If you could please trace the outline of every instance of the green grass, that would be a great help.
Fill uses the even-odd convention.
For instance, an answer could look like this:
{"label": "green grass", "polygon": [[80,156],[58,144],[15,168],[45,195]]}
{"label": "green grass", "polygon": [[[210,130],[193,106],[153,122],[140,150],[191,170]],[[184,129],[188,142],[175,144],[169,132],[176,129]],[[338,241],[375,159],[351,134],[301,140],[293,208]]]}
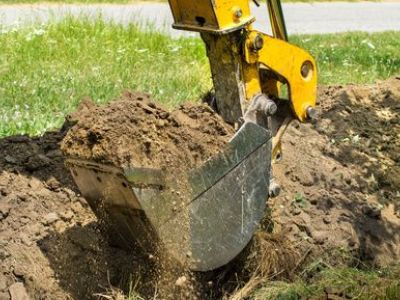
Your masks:
{"label": "green grass", "polygon": [[96,103],[103,103],[117,96],[125,89],[139,90],[149,92],[162,102],[173,105],[188,99],[195,99],[210,87],[209,71],[203,45],[196,39],[182,39],[174,40],[160,34],[143,32],[133,25],[126,28],[115,25],[109,25],[99,21],[92,23],[70,19],[60,23],[43,27],[3,32],[0,36],[1,53],[0,58],[0,137],[18,133],[38,134],[50,128],[61,126],[65,114],[73,110],[84,96],[90,96]]}
{"label": "green grass", "polygon": [[400,73],[400,31],[369,34],[367,33],[350,33],[327,35],[311,35],[293,36],[290,41],[308,50],[316,58],[319,69],[320,82],[324,84],[366,83],[371,82],[377,79],[383,79]]}
{"label": "green grass", "polygon": [[300,278],[293,282],[273,281],[269,281],[252,295],[252,299],[257,300],[285,300],[316,299],[327,299],[327,293],[331,299],[380,299],[395,300],[400,299],[400,267],[396,266],[382,270],[364,271],[353,268],[346,267],[334,268],[327,267],[313,275],[312,278],[307,280]]}
{"label": "green grass", "polygon": [[[196,100],[211,87],[210,73],[204,47],[200,39],[192,38],[172,39],[158,33],[141,31],[137,26],[131,25],[127,27],[105,23],[99,20],[95,22],[71,19],[59,23],[20,29],[0,29],[0,136],[28,133],[35,136],[49,129],[61,126],[65,114],[73,111],[84,96],[88,96],[98,103],[104,103],[119,95],[125,89],[148,91],[159,101],[173,106],[189,99]],[[292,36],[291,41],[309,50],[317,59],[321,83],[330,84],[352,82],[356,83],[371,82],[377,79],[384,79],[400,72],[400,32],[388,32],[376,34],[355,33],[330,35]]]}

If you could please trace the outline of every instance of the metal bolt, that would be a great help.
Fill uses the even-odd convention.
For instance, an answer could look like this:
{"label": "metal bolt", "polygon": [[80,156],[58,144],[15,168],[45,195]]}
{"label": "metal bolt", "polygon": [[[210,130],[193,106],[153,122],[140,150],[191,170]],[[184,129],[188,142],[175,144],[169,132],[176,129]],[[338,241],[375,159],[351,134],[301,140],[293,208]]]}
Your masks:
{"label": "metal bolt", "polygon": [[314,107],[310,106],[306,108],[306,114],[307,118],[311,120],[311,121],[315,121],[317,118],[317,112]]}
{"label": "metal bolt", "polygon": [[258,51],[262,49],[264,42],[264,41],[261,35],[259,34],[257,34],[254,38],[252,42],[252,43],[251,47],[253,51]]}
{"label": "metal bolt", "polygon": [[240,9],[236,9],[234,13],[234,16],[237,18],[241,18],[243,14],[242,10],[239,8]]}
{"label": "metal bolt", "polygon": [[275,102],[269,99],[268,100],[265,105],[264,110],[267,115],[273,115],[275,114],[277,110],[277,106]]}

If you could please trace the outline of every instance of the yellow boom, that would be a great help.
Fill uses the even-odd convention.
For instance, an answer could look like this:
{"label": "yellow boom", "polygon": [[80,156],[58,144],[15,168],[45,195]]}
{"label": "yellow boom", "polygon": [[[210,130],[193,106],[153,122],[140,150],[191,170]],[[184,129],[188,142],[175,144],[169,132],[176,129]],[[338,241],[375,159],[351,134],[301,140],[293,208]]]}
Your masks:
{"label": "yellow boom", "polygon": [[[262,94],[277,106],[276,113],[270,115],[269,126],[274,137],[273,154],[274,158],[279,152],[281,132],[289,124],[288,119],[295,118],[301,121],[305,121],[312,115],[316,100],[317,71],[314,59],[306,51],[287,42],[287,35],[281,7],[279,0],[267,0],[267,4],[273,36],[254,30],[252,24],[256,18],[251,14],[249,0],[207,0],[203,1],[181,0],[169,0],[174,19],[173,28],[200,32],[206,46],[211,68],[215,92],[217,110],[228,123],[239,123],[250,103]],[[281,101],[280,89],[281,85],[287,85],[287,101]],[[291,110],[286,109],[289,103]]]}

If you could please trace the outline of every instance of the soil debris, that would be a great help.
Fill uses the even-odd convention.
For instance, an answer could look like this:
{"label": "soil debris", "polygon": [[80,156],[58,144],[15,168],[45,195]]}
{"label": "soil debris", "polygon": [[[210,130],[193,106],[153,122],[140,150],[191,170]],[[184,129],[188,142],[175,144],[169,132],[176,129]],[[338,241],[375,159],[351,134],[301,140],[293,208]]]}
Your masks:
{"label": "soil debris", "polygon": [[[399,162],[399,141],[400,80],[396,78],[372,85],[359,86],[323,87],[320,91],[320,119],[314,124],[291,126],[284,138],[283,160],[274,166],[275,175],[282,188],[281,195],[268,201],[270,215],[264,225],[266,233],[257,234],[261,241],[254,240],[251,246],[243,253],[243,257],[216,271],[203,274],[180,273],[169,279],[169,285],[181,292],[182,298],[191,293],[201,299],[241,298],[234,291],[247,295],[267,277],[277,273],[287,279],[317,257],[325,264],[357,266],[361,265],[386,266],[400,259],[400,221],[397,208],[400,202],[398,174]],[[31,299],[94,299],[111,297],[121,299],[122,295],[135,294],[147,299],[159,296],[157,283],[162,273],[155,272],[158,258],[141,251],[126,252],[109,244],[101,225],[77,190],[66,167],[59,146],[69,127],[65,126],[61,131],[46,133],[40,137],[15,136],[0,139],[0,299],[11,299],[10,290],[26,291]],[[96,130],[96,120],[92,120],[82,131],[84,155],[102,160],[107,156],[101,145],[111,139],[110,131],[101,133],[102,139]],[[208,133],[204,133],[208,125],[200,123],[198,129],[168,138],[174,146],[174,139],[190,138],[193,134],[217,135],[223,145],[230,134],[229,127]],[[154,126],[167,126],[181,131],[157,105],[145,104]],[[197,108],[209,117],[211,124],[216,117],[203,106],[192,108],[184,106],[178,109],[183,116],[180,121],[195,120]],[[122,152],[117,155],[118,163],[152,165],[150,159],[145,155],[139,159]],[[208,157],[213,150],[207,150],[195,157],[187,142],[183,142],[188,148],[189,158],[185,158],[189,166],[195,165]],[[142,141],[131,151],[138,151],[146,146],[144,138],[151,135],[151,125],[148,132],[141,135]],[[101,110],[89,103],[78,114],[86,115],[91,109]],[[167,160],[160,154],[157,164],[168,164]],[[197,287],[192,290],[182,289],[181,284]],[[69,124],[73,123],[78,116],[70,116]],[[72,150],[79,142],[70,140]],[[90,130],[94,131],[91,139],[86,139]],[[156,146],[154,154],[163,153]],[[126,100],[131,105],[139,100]],[[96,142],[92,149],[88,140]],[[121,146],[128,142],[120,140]],[[249,266],[247,274],[242,273]]]}
{"label": "soil debris", "polygon": [[24,283],[18,282],[13,284],[12,284],[9,289],[10,297],[11,295],[11,300],[29,300],[30,298],[23,284]]}
{"label": "soil debris", "polygon": [[398,209],[400,198],[399,191],[400,184],[394,175],[399,167],[398,154],[400,147],[400,79],[393,78],[373,85],[326,87],[321,88],[319,92],[319,102],[320,118],[315,124],[295,124],[289,128],[283,142],[285,159],[274,166],[274,172],[283,189],[281,195],[270,202],[275,231],[286,230],[288,239],[292,240],[303,253],[311,248],[310,258],[342,248],[347,252],[348,263],[353,263],[357,260],[380,267],[400,259],[400,244]]}
{"label": "soil debris", "polygon": [[152,101],[147,94],[126,92],[121,98],[106,106],[98,106],[91,104],[86,100],[80,110],[68,117],[68,121],[75,124],[69,131],[60,147],[67,156],[93,160],[98,162],[109,163],[119,166],[156,167],[167,169],[172,167],[191,168],[198,165],[220,151],[234,133],[234,129],[228,125],[209,107],[205,104],[201,105],[185,104],[172,111],[168,111]]}

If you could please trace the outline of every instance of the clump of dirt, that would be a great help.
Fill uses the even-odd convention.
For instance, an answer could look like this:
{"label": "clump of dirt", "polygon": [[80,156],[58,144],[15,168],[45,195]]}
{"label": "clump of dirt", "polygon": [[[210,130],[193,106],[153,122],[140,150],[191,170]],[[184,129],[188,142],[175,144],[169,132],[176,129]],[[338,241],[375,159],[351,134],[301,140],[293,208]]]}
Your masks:
{"label": "clump of dirt", "polygon": [[[396,176],[399,165],[398,150],[399,146],[400,78],[393,79],[372,85],[358,86],[324,87],[320,89],[320,119],[314,124],[292,124],[284,138],[283,160],[274,166],[274,173],[283,190],[280,196],[269,200],[270,217],[266,226],[271,233],[260,233],[244,254],[243,260],[237,260],[215,272],[171,277],[170,281],[177,289],[184,284],[193,282],[201,286],[204,299],[229,298],[232,291],[237,290],[231,299],[240,299],[241,295],[246,295],[266,277],[273,279],[280,274],[287,279],[311,261],[319,265],[382,266],[398,262],[400,255],[400,221],[396,206],[400,201],[398,191],[400,187]],[[102,227],[76,188],[69,173],[65,168],[60,146],[68,128],[63,131],[49,132],[40,137],[16,136],[0,139],[0,299],[16,299],[27,294],[33,299],[90,299],[129,294],[129,282],[133,283],[132,288],[144,298],[160,297],[156,284],[163,273],[154,272],[158,260],[139,250],[128,252],[110,245],[102,232]],[[96,120],[85,129],[81,128],[85,152],[90,158],[98,152],[100,161],[108,156],[99,145],[108,140],[107,133],[96,143],[95,152],[87,145],[86,134]],[[123,154],[118,157],[118,163],[128,164],[135,163],[152,164],[148,158],[142,156],[139,162]],[[189,158],[188,165],[194,165],[207,157],[207,153],[197,158]],[[88,103],[78,114],[100,109]],[[221,142],[230,135],[228,130],[226,136],[220,133]],[[159,164],[168,163],[160,155]],[[185,107],[178,109],[186,116]],[[263,263],[253,264],[260,257]],[[73,115],[68,123],[75,122]],[[136,99],[123,101],[135,103]],[[208,115],[207,108],[200,108]],[[168,121],[173,128],[174,121]]]}
{"label": "clump of dirt", "polygon": [[[108,236],[103,233],[103,228],[76,187],[69,172],[64,166],[64,159],[60,146],[71,125],[70,120],[62,131],[48,132],[41,137],[16,136],[0,139],[0,270],[0,299],[21,299],[26,296],[35,299],[93,299],[113,297],[120,297],[124,294],[139,294],[145,297],[182,298],[199,298],[196,280],[193,274],[173,264],[169,257],[154,256],[138,248],[130,252],[108,244]],[[206,113],[202,105],[198,108],[192,105],[180,107],[182,111]]]}
{"label": "clump of dirt", "polygon": [[152,101],[147,94],[127,92],[119,99],[106,106],[95,106],[86,100],[79,111],[68,118],[70,122],[75,123],[66,136],[62,144],[62,149],[67,156],[88,159],[92,159],[98,162],[109,163],[119,166],[156,167],[167,168],[176,167],[189,169],[200,164],[222,149],[234,132],[232,127],[223,122],[222,118],[206,105],[185,104],[172,111],[168,111]]}

